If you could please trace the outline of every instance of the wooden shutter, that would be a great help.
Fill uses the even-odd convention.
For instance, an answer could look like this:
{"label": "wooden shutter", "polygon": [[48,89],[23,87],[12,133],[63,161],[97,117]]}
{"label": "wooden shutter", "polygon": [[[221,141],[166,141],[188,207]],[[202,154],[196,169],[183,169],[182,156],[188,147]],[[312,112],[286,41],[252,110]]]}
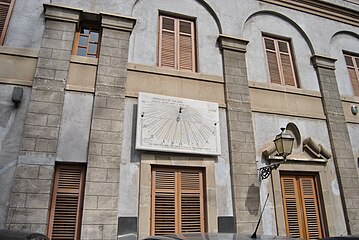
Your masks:
{"label": "wooden shutter", "polygon": [[281,65],[284,83],[285,85],[296,86],[296,82],[295,77],[293,66],[292,59],[290,52],[290,48],[289,43],[290,42],[284,41],[277,40],[278,46],[278,50],[279,52]]}
{"label": "wooden shutter", "polygon": [[175,206],[176,198],[176,187],[175,189],[176,181],[175,172],[163,169],[159,169],[153,172],[153,181],[152,183],[153,187],[152,204],[152,208],[153,212],[152,217],[153,224],[152,225],[152,234],[160,235],[177,232],[176,225],[176,204]]}
{"label": "wooden shutter", "polygon": [[84,187],[85,173],[85,167],[81,165],[70,165],[60,164],[56,166],[52,202],[51,206],[49,227],[48,234],[51,239],[71,240],[80,238],[80,232],[82,209]]}
{"label": "wooden shutter", "polygon": [[183,20],[179,20],[179,52],[178,50],[179,56],[179,69],[184,69],[194,71],[195,64],[194,43],[194,26],[193,22]]}
{"label": "wooden shutter", "polygon": [[307,177],[303,177],[299,178],[301,192],[302,196],[303,212],[305,225],[307,226],[306,230],[306,234],[307,238],[312,239],[317,239],[322,238],[322,233],[320,228],[321,224],[320,220],[319,215],[318,203],[316,194],[314,178],[309,176]]}
{"label": "wooden shutter", "polygon": [[352,84],[353,90],[355,96],[359,96],[359,57],[356,57],[348,55],[344,55],[348,70],[350,79]]}
{"label": "wooden shutter", "polygon": [[318,197],[316,191],[315,180],[315,176],[281,176],[282,193],[284,205],[284,210],[286,222],[286,227],[287,235],[298,238],[307,239],[319,238],[323,237],[318,202]]}
{"label": "wooden shutter", "polygon": [[266,52],[270,81],[274,83],[285,85],[296,86],[296,81],[293,62],[290,50],[289,42],[287,41],[275,39],[267,37],[264,37],[264,44]]}
{"label": "wooden shutter", "polygon": [[197,169],[171,168],[159,168],[161,167],[152,169],[152,187],[151,220],[151,235],[161,235],[177,233],[194,232],[205,232],[204,209],[203,182],[203,176],[202,171]]}
{"label": "wooden shutter", "polygon": [[16,0],[0,0],[0,45],[2,45],[4,41],[7,29],[10,19],[10,18],[15,1]]}
{"label": "wooden shutter", "polygon": [[282,189],[284,205],[284,210],[286,218],[287,234],[288,236],[292,236],[293,237],[298,238],[302,235],[301,232],[303,227],[301,223],[302,223],[301,219],[300,204],[298,201],[299,199],[296,181],[295,177],[291,176],[286,176],[288,177],[282,177]]}
{"label": "wooden shutter", "polygon": [[279,67],[275,45],[275,41],[273,39],[265,38],[264,37],[266,51],[268,67],[269,69],[269,74],[271,82],[274,83],[281,84],[280,70]]}
{"label": "wooden shutter", "polygon": [[186,20],[165,16],[160,16],[159,39],[159,67],[167,67],[186,70],[195,71],[195,45],[194,22]]}
{"label": "wooden shutter", "polygon": [[181,201],[181,218],[180,222],[181,226],[181,233],[190,232],[204,232],[204,225],[203,192],[202,173],[197,171],[180,171],[181,187],[181,191],[180,195]]}
{"label": "wooden shutter", "polygon": [[159,60],[159,66],[161,66],[175,68],[177,64],[176,59],[176,31],[175,33],[176,27],[176,23],[174,18],[167,17],[161,16],[160,19],[160,31]]}

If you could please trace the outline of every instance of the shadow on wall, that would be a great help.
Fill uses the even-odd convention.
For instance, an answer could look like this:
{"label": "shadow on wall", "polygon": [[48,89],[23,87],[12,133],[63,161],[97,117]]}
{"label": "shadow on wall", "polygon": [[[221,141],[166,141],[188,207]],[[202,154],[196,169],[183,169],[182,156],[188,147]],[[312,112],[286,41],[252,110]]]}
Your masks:
{"label": "shadow on wall", "polygon": [[245,202],[245,206],[248,211],[250,214],[255,216],[257,215],[259,211],[260,201],[259,191],[259,187],[252,184],[248,189],[246,201]]}
{"label": "shadow on wall", "polygon": [[2,149],[3,141],[4,141],[11,128],[12,124],[13,125],[16,113],[16,112],[13,108],[8,106],[9,105],[0,104],[0,152]]}

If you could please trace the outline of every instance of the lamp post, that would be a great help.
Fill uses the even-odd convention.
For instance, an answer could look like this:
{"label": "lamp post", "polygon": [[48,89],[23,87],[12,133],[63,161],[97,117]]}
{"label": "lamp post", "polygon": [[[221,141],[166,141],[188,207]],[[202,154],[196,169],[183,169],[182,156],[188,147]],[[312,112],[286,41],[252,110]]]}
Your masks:
{"label": "lamp post", "polygon": [[282,163],[286,162],[286,157],[292,153],[292,151],[294,139],[291,135],[284,132],[285,128],[281,128],[281,133],[277,135],[273,141],[276,147],[277,153],[277,155],[282,156],[284,160],[276,163],[273,163],[267,166],[259,168],[260,175],[262,180],[268,178],[271,174],[272,170],[276,170],[280,165]]}

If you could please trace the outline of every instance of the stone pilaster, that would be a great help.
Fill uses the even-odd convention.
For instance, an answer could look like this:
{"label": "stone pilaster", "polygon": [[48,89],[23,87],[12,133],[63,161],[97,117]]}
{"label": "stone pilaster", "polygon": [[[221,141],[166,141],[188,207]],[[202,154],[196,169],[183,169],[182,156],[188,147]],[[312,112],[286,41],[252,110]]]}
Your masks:
{"label": "stone pilaster", "polygon": [[233,202],[235,219],[237,232],[253,232],[257,223],[260,204],[259,187],[256,159],[253,125],[246,66],[245,58],[246,46],[248,41],[232,37],[221,35],[219,41],[223,55],[223,61],[225,85],[225,94],[227,107],[228,131],[230,156]]}
{"label": "stone pilaster", "polygon": [[105,14],[101,14],[102,36],[98,67],[91,129],[84,203],[82,227],[82,239],[117,239],[117,220],[119,188],[119,174],[123,135],[124,106],[127,72],[129,38],[136,19],[125,17]]}
{"label": "stone pilaster", "polygon": [[66,8],[53,5],[45,4],[45,28],[41,44],[35,77],[33,83],[31,98],[29,104],[20,152],[16,169],[7,222],[7,227],[41,232],[46,233],[48,218],[48,212],[51,195],[52,182],[54,167],[54,162],[57,146],[60,120],[61,118],[64,95],[64,89],[66,82],[76,25],[79,20],[80,11],[75,9]]}
{"label": "stone pilaster", "polygon": [[322,97],[322,101],[326,117],[330,140],[337,177],[340,190],[348,234],[359,232],[359,205],[357,204],[359,201],[359,197],[358,184],[359,180],[354,157],[345,118],[334,70],[335,70],[335,61],[337,60],[324,56],[314,55],[312,59],[317,72]]}

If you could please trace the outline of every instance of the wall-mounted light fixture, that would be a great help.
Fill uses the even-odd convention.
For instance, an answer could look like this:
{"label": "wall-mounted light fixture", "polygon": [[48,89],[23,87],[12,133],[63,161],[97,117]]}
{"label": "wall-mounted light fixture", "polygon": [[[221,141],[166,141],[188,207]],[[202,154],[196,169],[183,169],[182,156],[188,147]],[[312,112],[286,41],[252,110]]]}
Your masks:
{"label": "wall-mounted light fixture", "polygon": [[12,97],[12,101],[14,104],[16,109],[17,108],[18,108],[22,100],[23,90],[21,87],[14,87]]}
{"label": "wall-mounted light fixture", "polygon": [[356,105],[352,105],[351,107],[351,111],[353,115],[357,115],[358,113],[358,107]]}
{"label": "wall-mounted light fixture", "polygon": [[276,170],[282,163],[286,162],[286,157],[292,153],[294,139],[291,135],[284,132],[285,128],[281,128],[281,133],[277,135],[273,141],[276,147],[277,153],[278,156],[282,156],[284,160],[276,163],[273,163],[264,167],[261,167],[259,170],[260,175],[262,180],[268,178],[271,174],[272,170]]}

